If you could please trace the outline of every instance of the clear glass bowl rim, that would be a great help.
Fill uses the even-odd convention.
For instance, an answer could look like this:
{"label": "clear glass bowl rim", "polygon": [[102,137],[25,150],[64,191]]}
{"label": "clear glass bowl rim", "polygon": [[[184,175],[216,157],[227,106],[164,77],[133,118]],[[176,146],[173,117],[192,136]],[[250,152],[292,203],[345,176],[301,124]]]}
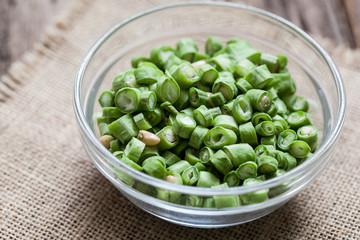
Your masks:
{"label": "clear glass bowl rim", "polygon": [[[344,86],[339,72],[335,64],[323,48],[310,36],[298,27],[290,22],[272,13],[253,7],[235,3],[221,2],[207,2],[184,2],[164,5],[144,11],[127,18],[114,26],[98,39],[88,52],[80,65],[75,79],[74,86],[73,105],[79,129],[85,136],[97,153],[101,155],[104,159],[108,159],[118,164],[126,174],[137,180],[156,187],[185,194],[203,196],[226,195],[232,195],[243,194],[259,190],[273,187],[288,181],[294,179],[310,170],[319,161],[324,161],[327,159],[320,159],[324,154],[330,150],[335,143],[341,131],[345,117],[346,99]],[[100,143],[86,121],[81,102],[81,91],[82,81],[88,65],[97,51],[103,44],[108,39],[118,30],[127,24],[141,17],[163,10],[170,8],[193,6],[200,6],[203,5],[237,8],[259,14],[277,21],[285,27],[292,30],[314,47],[314,48],[327,64],[332,74],[336,87],[339,107],[331,135],[314,154],[310,159],[280,177],[274,178],[252,186],[243,186],[228,188],[203,188],[191,186],[178,185],[155,178],[132,168],[120,161],[114,156],[104,147]]]}

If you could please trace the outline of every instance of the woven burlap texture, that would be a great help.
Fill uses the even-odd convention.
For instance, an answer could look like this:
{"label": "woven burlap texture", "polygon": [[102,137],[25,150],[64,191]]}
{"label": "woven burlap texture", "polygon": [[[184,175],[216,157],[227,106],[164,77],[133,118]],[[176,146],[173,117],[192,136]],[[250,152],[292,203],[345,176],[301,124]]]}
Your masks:
{"label": "woven burlap texture", "polygon": [[167,3],[168,1],[89,1],[75,1],[47,32],[42,42],[35,46],[34,50],[26,54],[21,61],[13,64],[8,74],[1,79],[0,90],[0,239],[255,239],[360,239],[360,179],[359,162],[360,150],[358,142],[360,135],[360,108],[357,102],[360,85],[360,53],[346,48],[333,46],[329,41],[321,41],[322,45],[329,51],[337,64],[345,82],[348,103],[347,118],[332,161],[321,175],[306,189],[274,213],[253,222],[229,228],[207,230],[186,228],[166,222],[141,210],[124,198],[92,165],[81,146],[72,106],[73,83],[78,66],[84,56],[96,39],[113,25],[127,17],[142,10]]}

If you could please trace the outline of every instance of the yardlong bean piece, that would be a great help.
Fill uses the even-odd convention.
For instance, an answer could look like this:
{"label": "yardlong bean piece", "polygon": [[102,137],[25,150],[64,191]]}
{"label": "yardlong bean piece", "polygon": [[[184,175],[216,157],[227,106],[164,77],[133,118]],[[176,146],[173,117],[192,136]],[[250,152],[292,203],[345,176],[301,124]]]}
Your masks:
{"label": "yardlong bean piece", "polygon": [[166,72],[166,77],[164,77],[157,81],[158,82],[151,85],[150,86],[150,90],[155,92],[157,97],[157,100],[163,102],[168,101],[172,104],[175,103],[180,96],[180,88],[177,82],[173,79],[171,75]]}
{"label": "yardlong bean piece", "polygon": [[247,143],[253,146],[257,145],[258,143],[256,132],[256,131],[252,123],[250,122],[246,122],[248,123],[241,124],[239,127],[239,131],[240,139],[242,143]]}
{"label": "yardlong bean piece", "polygon": [[179,141],[178,137],[174,131],[172,126],[169,126],[165,127],[156,134],[160,139],[160,141],[157,146],[158,146],[159,150],[161,151],[170,149],[176,146],[179,142]]}
{"label": "yardlong bean piece", "polygon": [[297,131],[297,138],[305,142],[310,146],[311,150],[311,152],[315,151],[316,147],[317,149],[318,139],[318,132],[317,128],[313,125],[308,125],[300,127]]}
{"label": "yardlong bean piece", "polygon": [[293,112],[288,115],[287,119],[286,119],[288,123],[292,129],[296,130],[301,127],[304,126],[308,125],[312,125],[311,121],[306,113],[302,111],[296,111],[298,112]]}
{"label": "yardlong bean piece", "polygon": [[184,62],[178,66],[177,65],[173,71],[172,69],[171,75],[175,80],[178,84],[181,89],[189,89],[192,85],[200,80],[199,72],[190,63],[186,62]]}
{"label": "yardlong bean piece", "polygon": [[190,146],[195,148],[199,150],[202,145],[203,145],[204,141],[204,139],[206,135],[209,130],[209,129],[206,128],[201,126],[196,126],[196,127],[192,133],[189,140],[189,144]]}
{"label": "yardlong bean piece", "polygon": [[227,115],[218,115],[214,120],[214,127],[220,126],[221,127],[232,130],[233,131],[238,134],[238,125],[234,118],[234,117]]}
{"label": "yardlong bean piece", "polygon": [[206,85],[211,86],[219,76],[219,72],[212,66],[209,64],[204,64],[199,68],[200,82]]}
{"label": "yardlong bean piece", "polygon": [[266,65],[263,65],[256,67],[250,71],[247,75],[244,76],[244,79],[250,83],[253,87],[253,88],[260,89],[264,88],[267,84],[273,80],[273,76],[270,72]]}
{"label": "yardlong bean piece", "polygon": [[196,126],[196,121],[191,117],[182,113],[179,113],[176,117],[173,127],[175,133],[179,136],[183,138],[189,139],[192,133]]}
{"label": "yardlong bean piece", "polygon": [[183,38],[182,40],[181,38],[177,44],[177,51],[180,57],[181,58],[190,62],[192,62],[195,56],[195,53],[197,53],[198,49],[193,39],[189,38]]}
{"label": "yardlong bean piece", "polygon": [[157,125],[163,120],[164,114],[161,108],[157,107],[152,111],[147,111],[143,113],[145,117],[150,123],[152,126],[156,126]]}
{"label": "yardlong bean piece", "polygon": [[134,75],[137,83],[140,84],[150,84],[155,83],[159,80],[164,76],[163,72],[159,69],[158,69],[156,65],[150,62],[144,62],[138,65],[138,66],[134,71]]}
{"label": "yardlong bean piece", "polygon": [[199,171],[196,167],[192,166],[183,171],[181,175],[182,179],[184,185],[194,185],[196,183],[200,176]]}
{"label": "yardlong bean piece", "polygon": [[290,147],[291,142],[295,141],[297,139],[297,135],[295,131],[291,129],[287,129],[280,133],[278,137],[277,144],[278,148],[279,148],[284,151],[290,150],[289,149],[289,145]]}
{"label": "yardlong bean piece", "polygon": [[250,101],[252,108],[256,110],[261,112],[265,112],[268,111],[271,105],[271,97],[269,93],[265,91],[258,89],[252,89],[247,92],[246,93],[245,95]]}
{"label": "yardlong bean piece", "polygon": [[249,178],[253,178],[257,177],[258,166],[257,166],[256,162],[252,161],[247,161],[238,166],[237,170],[236,168],[236,172],[238,175],[239,179],[244,180],[248,179]]}
{"label": "yardlong bean piece", "polygon": [[209,37],[206,42],[205,47],[205,52],[210,56],[211,56],[215,53],[222,49],[223,45],[221,40],[217,37]]}
{"label": "yardlong bean piece", "polygon": [[121,117],[117,120],[108,125],[108,127],[113,136],[117,138],[124,144],[129,141],[133,137],[137,136],[137,135],[139,131],[132,117],[132,116],[127,114]]}
{"label": "yardlong bean piece", "polygon": [[209,96],[210,102],[210,106],[212,107],[216,107],[224,105],[226,103],[226,99],[225,98],[222,94],[221,92],[216,92],[218,93],[210,94]]}
{"label": "yardlong bean piece", "polygon": [[215,154],[210,157],[210,160],[213,166],[220,172],[224,175],[225,175],[233,169],[233,166],[231,161],[223,150],[218,150]]}
{"label": "yardlong bean piece", "polygon": [[170,56],[175,55],[176,50],[173,48],[169,46],[157,46],[159,47],[155,47],[151,50],[150,57],[151,62],[152,62],[157,65],[160,69],[164,69],[164,67]]}
{"label": "yardlong bean piece", "polygon": [[98,100],[102,108],[103,107],[113,107],[115,106],[114,101],[114,93],[111,91],[103,91]]}
{"label": "yardlong bean piece", "polygon": [[236,85],[237,87],[241,93],[245,93],[251,89],[253,89],[252,85],[247,81],[243,78],[241,78],[237,80]]}
{"label": "yardlong bean piece", "polygon": [[155,156],[148,158],[142,163],[142,167],[144,171],[145,172],[151,176],[161,179],[164,179],[165,181],[167,171],[165,167],[165,159],[160,156]]}
{"label": "yardlong bean piece", "polygon": [[134,87],[136,88],[140,86],[136,83],[136,80],[134,74],[134,70],[129,70],[118,75],[113,79],[112,86],[111,90],[115,92],[125,87]]}
{"label": "yardlong bean piece", "polygon": [[220,92],[222,93],[226,100],[230,100],[234,98],[234,96],[236,96],[238,92],[238,90],[235,83],[235,80],[231,72],[224,71],[219,73],[219,78],[215,80],[214,85],[213,83],[212,91],[213,93]]}
{"label": "yardlong bean piece", "polygon": [[207,93],[199,89],[192,87],[189,90],[189,98],[190,104],[194,107],[198,107],[202,105],[209,106],[209,98]]}
{"label": "yardlong bean piece", "polygon": [[225,146],[221,149],[224,151],[231,161],[234,167],[237,167],[243,163],[249,161],[254,161],[256,160],[256,156],[253,148],[247,143],[239,143],[241,144],[236,144]]}
{"label": "yardlong bean piece", "polygon": [[191,164],[191,165],[195,165],[196,163],[200,162],[199,155],[199,151],[195,149],[191,148],[187,148],[185,151],[185,160]]}
{"label": "yardlong bean piece", "polygon": [[132,138],[132,140],[128,142],[128,143],[124,151],[125,156],[131,160],[135,162],[138,162],[144,150],[146,145],[141,141],[135,138]]}
{"label": "yardlong bean piece", "polygon": [[240,182],[240,179],[237,173],[233,170],[234,171],[231,171],[224,176],[224,182],[223,180],[224,184],[226,182],[229,187],[234,187],[239,186]]}
{"label": "yardlong bean piece", "polygon": [[309,145],[305,142],[300,140],[296,140],[296,141],[291,142],[289,146],[289,151],[294,157],[298,158],[302,158],[306,156],[310,151],[311,149]]}
{"label": "yardlong bean piece", "polygon": [[247,75],[250,72],[257,66],[249,60],[247,59],[242,59],[238,61],[235,67],[235,74],[239,77],[243,79],[243,77]]}
{"label": "yardlong bean piece", "polygon": [[139,130],[148,130],[152,128],[152,126],[144,116],[143,113],[140,113],[136,115],[133,118],[135,123]]}
{"label": "yardlong bean piece", "polygon": [[139,90],[135,88],[126,87],[121,89],[116,93],[115,98],[115,104],[118,109],[123,113],[130,113],[134,112],[139,109],[140,101],[140,92]]}
{"label": "yardlong bean piece", "polygon": [[231,130],[221,127],[218,126],[213,128],[206,134],[204,141],[205,145],[211,148],[215,149],[219,149],[227,145],[235,144],[237,140],[237,137],[235,132]]}
{"label": "yardlong bean piece", "polygon": [[232,115],[235,119],[237,123],[242,124],[240,123],[244,123],[251,119],[253,113],[250,101],[245,95],[240,95],[238,96],[237,96],[234,103],[233,104],[232,111]]}

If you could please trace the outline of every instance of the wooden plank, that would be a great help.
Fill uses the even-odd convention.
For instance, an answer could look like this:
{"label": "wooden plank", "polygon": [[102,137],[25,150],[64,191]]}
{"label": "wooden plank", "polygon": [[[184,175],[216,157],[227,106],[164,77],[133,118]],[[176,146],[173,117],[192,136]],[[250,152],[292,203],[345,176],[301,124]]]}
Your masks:
{"label": "wooden plank", "polygon": [[346,15],[348,18],[350,27],[351,27],[352,32],[355,45],[358,48],[360,48],[360,0],[342,0],[342,1],[346,8]]}
{"label": "wooden plank", "polygon": [[9,9],[9,2],[7,1],[0,1],[0,76],[5,72],[9,65],[11,61],[11,57],[10,50],[8,47],[9,29],[9,17],[7,9]]}
{"label": "wooden plank", "polygon": [[4,74],[10,63],[20,58],[23,53],[31,48],[35,42],[39,41],[46,27],[50,24],[56,14],[57,13],[65,8],[69,1],[70,0],[25,0],[27,1],[19,0],[1,0],[0,3],[0,49],[0,76]]}
{"label": "wooden plank", "polygon": [[[304,30],[312,34],[319,35],[332,39],[335,43],[348,45],[351,47],[356,47],[351,27],[348,20],[346,8],[345,7],[340,0],[319,0],[315,1],[311,0],[294,0],[290,1],[282,0],[256,0],[254,1],[250,1],[249,4],[266,10],[276,14],[292,22]],[[360,25],[356,27],[360,29]],[[355,1],[360,1],[360,0],[352,0]],[[360,10],[353,12],[359,12]]]}

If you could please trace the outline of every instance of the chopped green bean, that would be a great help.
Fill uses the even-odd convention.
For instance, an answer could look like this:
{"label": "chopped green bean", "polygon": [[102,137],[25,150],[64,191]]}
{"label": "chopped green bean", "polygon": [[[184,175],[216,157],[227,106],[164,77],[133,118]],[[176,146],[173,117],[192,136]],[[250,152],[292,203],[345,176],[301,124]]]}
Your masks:
{"label": "chopped green bean", "polygon": [[163,179],[165,180],[167,171],[165,167],[165,159],[160,156],[152,156],[154,157],[147,158],[142,164],[143,170],[148,174],[156,178]]}
{"label": "chopped green bean", "polygon": [[183,171],[181,175],[182,179],[184,185],[194,185],[196,183],[200,176],[199,171],[196,167],[192,166]]}
{"label": "chopped green bean", "polygon": [[260,136],[265,137],[267,137],[275,135],[276,131],[276,128],[273,122],[269,121],[263,121],[255,126],[256,133]]}
{"label": "chopped green bean", "polygon": [[299,129],[300,127],[308,125],[312,125],[311,121],[306,113],[302,111],[296,111],[298,112],[293,112],[288,115],[287,119],[286,119],[291,128],[295,130]]}
{"label": "chopped green bean", "polygon": [[239,186],[240,182],[240,179],[237,173],[233,170],[234,171],[231,171],[224,176],[224,178],[223,182],[226,182],[229,187],[234,187]]}
{"label": "chopped green bean", "polygon": [[305,142],[310,146],[311,150],[311,152],[315,151],[316,147],[317,149],[318,139],[318,132],[317,128],[313,125],[308,125],[300,127],[297,131],[297,138]]}
{"label": "chopped green bean", "polygon": [[199,151],[195,149],[191,148],[187,148],[185,151],[185,160],[191,164],[191,165],[195,165],[198,162],[200,162],[199,155]]}
{"label": "chopped green bean", "polygon": [[238,77],[243,78],[245,76],[256,67],[254,63],[247,59],[242,59],[238,61],[235,67],[235,73]]}
{"label": "chopped green bean", "polygon": [[212,128],[206,135],[204,141],[205,145],[211,148],[215,149],[219,149],[227,145],[235,144],[237,140],[237,137],[235,132],[229,129],[217,126],[217,127]]}
{"label": "chopped green bean", "polygon": [[205,52],[210,56],[211,56],[215,53],[222,49],[223,44],[222,44],[221,40],[217,37],[209,37],[206,42],[205,47]]}
{"label": "chopped green bean", "polygon": [[192,85],[200,80],[200,78],[198,70],[189,63],[185,62],[177,66],[172,70],[171,75],[175,80],[178,84],[181,89],[189,89]]}
{"label": "chopped green bean", "polygon": [[190,104],[194,107],[198,107],[202,105],[209,106],[209,98],[206,92],[203,91],[199,89],[192,87],[189,90],[189,98]]}
{"label": "chopped green bean", "polygon": [[168,126],[166,127],[165,127],[156,134],[160,139],[160,141],[158,144],[159,151],[167,150],[172,148],[176,146],[179,142],[179,138],[178,137],[174,131],[172,126]]}
{"label": "chopped green bean", "polygon": [[238,175],[239,179],[244,180],[248,179],[249,178],[253,178],[257,177],[258,166],[257,166],[256,162],[252,161],[247,161],[238,166],[237,170],[236,168],[236,172]]}
{"label": "chopped green bean", "polygon": [[215,186],[220,185],[220,180],[214,175],[210,172],[206,171],[200,171],[199,174],[199,178],[196,185],[199,187],[211,187]]}
{"label": "chopped green bean", "polygon": [[125,156],[131,160],[135,162],[138,162],[144,150],[146,145],[141,141],[136,138],[132,138],[131,141],[128,142],[124,151]]}
{"label": "chopped green bean", "polygon": [[[236,207],[240,205],[239,202],[237,195],[216,195],[214,196],[213,196],[216,209],[217,208],[221,208]],[[229,187],[227,183],[226,182],[224,183],[216,186],[212,186],[212,188],[227,188]]]}
{"label": "chopped green bean", "polygon": [[180,57],[181,58],[190,62],[192,62],[195,56],[195,53],[197,53],[198,49],[193,39],[189,38],[183,38],[182,40],[181,38],[177,44],[177,51]]}
{"label": "chopped green bean", "polygon": [[209,64],[203,64],[199,69],[200,78],[200,82],[206,85],[207,85],[211,86],[219,76],[219,72],[212,66]]}
{"label": "chopped green bean", "polygon": [[258,143],[256,132],[256,131],[252,123],[250,122],[249,122],[239,125],[239,129],[240,139],[242,143],[247,143],[253,146],[257,145]]}
{"label": "chopped green bean", "polygon": [[225,98],[222,94],[221,92],[216,92],[218,93],[210,94],[209,96],[210,102],[210,106],[212,107],[216,107],[224,105],[226,103],[226,99]]}
{"label": "chopped green bean", "polygon": [[156,126],[157,125],[163,120],[164,114],[161,108],[157,107],[152,111],[148,111],[143,113],[145,118],[147,119],[152,126]]}
{"label": "chopped green bean", "polygon": [[218,150],[215,154],[210,157],[210,160],[213,166],[220,172],[224,175],[225,175],[233,169],[233,166],[231,161],[223,150]]}
{"label": "chopped green bean", "polygon": [[251,105],[253,109],[261,112],[265,112],[269,110],[271,105],[271,97],[269,93],[265,91],[258,89],[252,89],[247,92],[246,92],[245,96],[250,100]]}
{"label": "chopped green bean", "polygon": [[256,160],[256,156],[253,148],[247,143],[239,143],[241,144],[236,144],[225,146],[221,149],[224,151],[231,161],[234,167],[237,167],[243,163],[249,161],[254,161]]}
{"label": "chopped green bean", "polygon": [[252,85],[247,81],[243,78],[241,78],[237,80],[236,85],[237,87],[241,93],[245,93],[251,89],[253,89]]}
{"label": "chopped green bean", "polygon": [[210,162],[210,157],[214,154],[214,150],[206,146],[202,147],[199,153],[199,158],[201,162],[202,163],[208,165]]}
{"label": "chopped green bean", "polygon": [[174,172],[180,174],[186,169],[192,166],[191,165],[191,164],[184,160],[181,160],[173,164],[167,168],[168,172]]}
{"label": "chopped green bean", "polygon": [[140,113],[138,114],[133,117],[135,123],[139,130],[148,130],[152,128],[152,126],[146,118],[144,117],[143,113]]}
{"label": "chopped green bean", "polygon": [[277,171],[278,167],[278,162],[275,158],[270,156],[263,155],[257,159],[258,170],[259,172],[264,174],[271,173]]}
{"label": "chopped green bean", "polygon": [[298,158],[302,158],[306,156],[310,151],[311,149],[309,145],[304,141],[300,140],[296,140],[292,142],[291,142],[289,146],[289,151],[294,157]]}
{"label": "chopped green bean", "polygon": [[192,133],[189,140],[189,144],[190,146],[195,148],[199,150],[202,145],[203,145],[205,136],[209,130],[209,129],[206,128],[201,126],[196,126],[196,127]]}
{"label": "chopped green bean", "polygon": [[253,113],[250,101],[245,95],[240,95],[238,96],[237,96],[234,103],[233,102],[232,115],[238,124],[242,124],[240,123],[244,123],[251,119]]}
{"label": "chopped green bean", "polygon": [[[268,195],[269,189],[263,189],[255,192],[253,192],[246,194],[241,195],[240,197],[242,201],[245,205],[256,203],[260,203],[263,202],[268,199]],[[262,180],[254,178],[248,178],[243,182],[243,186],[248,186],[260,183],[262,182]]]}
{"label": "chopped green bean", "polygon": [[180,161],[182,159],[175,154],[169,151],[165,151],[162,155],[162,156],[165,160],[166,166],[168,166],[168,167]]}
{"label": "chopped green bean", "polygon": [[103,91],[98,100],[100,105],[102,106],[100,107],[113,107],[115,106],[114,101],[114,93],[111,91]]}
{"label": "chopped green bean", "polygon": [[220,126],[221,127],[232,130],[233,131],[238,134],[238,125],[234,118],[234,117],[227,115],[218,115],[214,120],[214,127]]}
{"label": "chopped green bean", "polygon": [[124,144],[129,141],[133,137],[137,136],[139,131],[132,117],[132,116],[127,114],[121,117],[117,120],[108,125],[108,127],[113,136],[117,138]]}
{"label": "chopped green bean", "polygon": [[150,57],[151,62],[152,62],[157,65],[160,69],[164,69],[164,67],[170,56],[175,55],[175,52],[176,50],[169,46],[157,46],[159,47],[155,47],[151,50]]}
{"label": "chopped green bean", "polygon": [[178,84],[167,71],[166,73],[166,77],[161,78],[158,82],[151,85],[150,86],[150,90],[155,92],[157,97],[157,100],[163,102],[168,101],[172,104],[173,104],[177,101],[180,96],[180,88]]}
{"label": "chopped green bean", "polygon": [[228,101],[234,98],[238,93],[238,89],[237,89],[235,80],[231,72],[224,71],[219,73],[219,78],[216,79],[213,85],[212,90],[213,93],[220,92],[222,93],[226,100],[228,100]]}
{"label": "chopped green bean", "polygon": [[189,139],[192,133],[196,126],[196,121],[191,117],[182,113],[181,113],[177,115],[173,125],[174,131],[177,135],[183,138]]}
{"label": "chopped green bean", "polygon": [[278,148],[284,151],[288,151],[290,146],[291,142],[295,141],[297,139],[297,135],[295,131],[291,129],[287,129],[280,133],[278,137],[277,144]]}
{"label": "chopped green bean", "polygon": [[234,72],[235,68],[235,64],[232,58],[227,54],[219,54],[221,55],[213,56],[210,60],[210,61],[215,67],[218,71],[226,71],[232,73]]}
{"label": "chopped green bean", "polygon": [[244,76],[244,79],[250,83],[253,88],[259,89],[263,89],[267,84],[273,80],[273,76],[269,70],[266,65],[260,65],[251,70],[248,74]]}

